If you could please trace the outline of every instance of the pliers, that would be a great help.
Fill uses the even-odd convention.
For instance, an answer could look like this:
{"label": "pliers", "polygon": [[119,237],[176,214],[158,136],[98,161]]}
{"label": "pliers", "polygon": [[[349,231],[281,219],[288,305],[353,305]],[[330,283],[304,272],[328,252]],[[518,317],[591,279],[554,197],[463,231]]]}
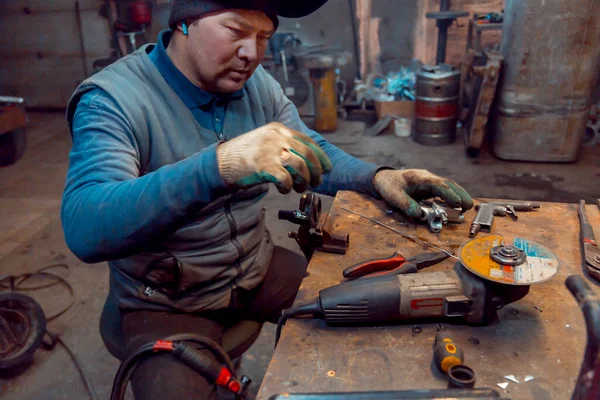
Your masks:
{"label": "pliers", "polygon": [[344,278],[357,278],[365,276],[372,277],[376,276],[402,274],[415,273],[422,269],[436,264],[448,258],[450,254],[444,252],[428,253],[422,253],[412,257],[406,258],[396,251],[391,257],[387,258],[373,259],[362,262],[346,268],[343,272]]}
{"label": "pliers", "polygon": [[[599,280],[600,280],[600,249],[595,240],[594,231],[587,217],[585,210],[585,201],[581,199],[579,206],[579,214],[581,234],[581,238],[585,262],[588,271],[590,275]],[[598,207],[600,208],[600,201],[599,199]]]}

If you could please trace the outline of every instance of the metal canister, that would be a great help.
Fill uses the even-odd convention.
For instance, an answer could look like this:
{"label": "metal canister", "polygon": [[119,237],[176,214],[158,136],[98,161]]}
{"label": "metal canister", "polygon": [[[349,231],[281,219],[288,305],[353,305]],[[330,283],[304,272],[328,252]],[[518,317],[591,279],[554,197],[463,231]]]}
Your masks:
{"label": "metal canister", "polygon": [[529,161],[572,162],[578,159],[585,132],[592,93],[600,68],[600,1],[588,0],[567,1],[555,0],[507,0],[505,6],[505,16],[501,47],[504,60],[497,96],[497,106],[492,117],[492,148],[495,155],[503,159]]}
{"label": "metal canister", "polygon": [[414,135],[414,140],[422,145],[438,146],[453,143],[456,137],[456,127],[458,111],[458,101],[460,85],[460,71],[448,65],[442,64],[434,67],[424,66],[416,75],[416,89]]}

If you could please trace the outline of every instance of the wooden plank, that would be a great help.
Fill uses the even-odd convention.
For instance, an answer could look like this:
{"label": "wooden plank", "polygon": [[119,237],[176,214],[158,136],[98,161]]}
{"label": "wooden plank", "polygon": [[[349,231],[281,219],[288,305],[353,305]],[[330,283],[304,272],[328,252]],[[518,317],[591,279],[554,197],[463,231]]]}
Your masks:
{"label": "wooden plank", "polygon": [[[415,45],[415,58],[422,60],[425,64],[434,64],[436,55],[438,31],[435,25],[435,21],[425,19],[425,13],[431,11],[439,11],[439,0],[419,0],[419,10],[415,27],[414,41]],[[460,65],[465,54],[468,29],[468,25],[467,18],[460,18],[457,24],[451,26],[448,30],[448,36],[446,54],[446,62],[456,66]],[[469,12],[471,17],[476,13],[499,12],[504,8],[504,0],[452,0],[450,10],[461,10]],[[483,45],[490,43],[500,43],[501,32],[485,32],[483,35]]]}
{"label": "wooden plank", "polygon": [[[506,393],[513,399],[569,399],[581,364],[586,342],[584,319],[576,303],[564,285],[565,278],[572,274],[581,274],[577,204],[543,203],[539,211],[520,214],[517,223],[507,218],[495,218],[492,234],[501,234],[509,240],[519,236],[541,243],[554,251],[562,262],[558,275],[548,282],[531,287],[530,293],[523,299],[505,307],[498,313],[499,319],[488,326],[478,327],[451,325],[449,330],[465,352],[465,361],[477,373],[477,387],[497,388],[496,383],[504,382],[504,375],[515,374],[521,381],[527,374],[536,377],[532,382],[517,384],[511,383]],[[432,373],[431,364],[435,324],[418,322],[386,327],[327,327],[323,320],[295,319],[288,321],[259,392],[259,399],[266,399],[276,393],[429,389],[446,387],[448,381]],[[341,210],[341,206],[360,212],[450,250],[455,250],[468,239],[469,222],[475,215],[473,209],[467,213],[465,224],[453,227],[447,226],[440,235],[431,234],[425,227],[410,224],[398,214],[387,215],[384,203],[354,192],[339,192],[330,212],[337,230],[350,232],[350,246],[347,255],[316,253],[309,267],[309,276],[303,281],[295,304],[303,304],[317,299],[319,290],[341,282],[343,268],[369,258],[388,256],[396,250],[407,257],[424,251],[421,247],[371,222]],[[588,216],[593,226],[600,227],[600,213],[595,206],[588,206]],[[447,270],[454,265],[450,259],[429,269],[433,271]],[[422,326],[422,333],[414,335],[411,328],[416,324]]]}
{"label": "wooden plank", "polygon": [[[468,29],[468,18],[462,18],[458,20],[459,24],[453,25],[448,31],[448,44],[447,49],[446,62],[456,66],[460,65],[465,54],[466,48]],[[451,10],[463,10],[470,13],[469,19],[476,13],[500,12],[504,7],[504,0],[453,0],[451,3]],[[501,32],[496,31],[482,33],[482,46],[493,43],[500,43],[501,36]]]}
{"label": "wooden plank", "polygon": [[437,41],[437,33],[435,21],[426,18],[426,13],[439,8],[439,0],[420,0],[417,2],[418,8],[415,24],[414,39],[414,58],[420,60],[425,64],[434,64],[435,62]]}

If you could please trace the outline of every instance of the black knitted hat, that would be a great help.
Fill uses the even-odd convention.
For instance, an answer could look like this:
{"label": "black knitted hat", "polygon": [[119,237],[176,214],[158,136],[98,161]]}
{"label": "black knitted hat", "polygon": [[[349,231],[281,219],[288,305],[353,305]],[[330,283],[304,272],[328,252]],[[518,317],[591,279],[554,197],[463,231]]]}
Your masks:
{"label": "black knitted hat", "polygon": [[169,26],[174,30],[177,23],[184,20],[198,18],[205,14],[213,12],[236,8],[262,11],[272,19],[276,30],[278,25],[278,15],[283,17],[296,18],[302,17],[310,14],[315,11],[328,1],[326,0],[172,0],[171,12],[169,20]]}

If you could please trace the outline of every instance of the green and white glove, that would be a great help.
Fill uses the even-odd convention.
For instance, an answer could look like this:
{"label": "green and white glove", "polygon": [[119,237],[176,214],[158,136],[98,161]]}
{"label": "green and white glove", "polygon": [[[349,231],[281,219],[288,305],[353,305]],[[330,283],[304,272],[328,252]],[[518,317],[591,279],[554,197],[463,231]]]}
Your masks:
{"label": "green and white glove", "polygon": [[398,208],[407,216],[417,218],[421,216],[422,210],[418,203],[419,201],[437,196],[453,207],[461,207],[465,210],[471,209],[475,204],[465,189],[452,180],[437,176],[426,170],[408,169],[410,170],[382,170],[376,173],[373,183],[376,191],[387,203]]}
{"label": "green and white glove", "polygon": [[230,188],[245,188],[263,183],[274,183],[280,193],[289,193],[292,188],[299,193],[306,191],[309,186],[314,187],[321,183],[323,174],[329,172],[332,167],[331,162],[321,147],[309,137],[297,131],[290,129],[279,123],[270,123],[264,126],[220,144],[217,148],[217,155],[219,170],[224,181]]}

